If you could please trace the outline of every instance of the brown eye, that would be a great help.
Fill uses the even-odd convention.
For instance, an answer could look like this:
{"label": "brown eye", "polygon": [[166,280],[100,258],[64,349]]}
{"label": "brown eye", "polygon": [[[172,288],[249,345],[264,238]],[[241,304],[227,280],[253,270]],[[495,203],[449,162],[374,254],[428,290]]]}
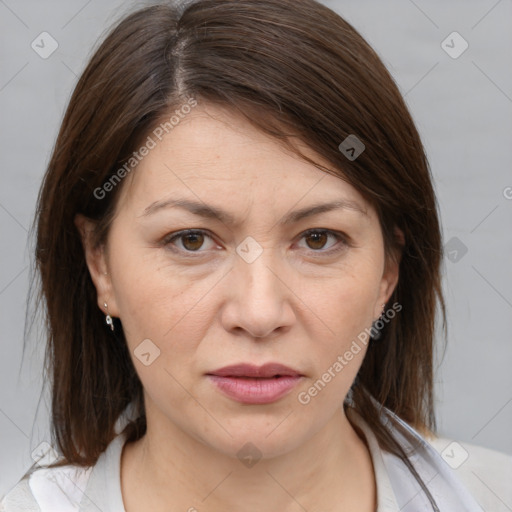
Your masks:
{"label": "brown eye", "polygon": [[325,232],[316,231],[309,233],[305,236],[306,240],[310,240],[307,243],[308,247],[315,250],[323,249],[328,240],[328,234]]}
{"label": "brown eye", "polygon": [[301,248],[309,249],[313,252],[317,252],[320,255],[324,255],[331,254],[344,249],[349,245],[344,235],[340,233],[325,229],[312,229],[302,234],[301,239],[305,241],[305,247],[303,244]]}
{"label": "brown eye", "polygon": [[175,249],[182,253],[191,253],[195,252],[200,254],[204,253],[209,249],[215,248],[215,243],[211,236],[201,230],[186,230],[171,234],[165,239],[163,244],[174,250]]}
{"label": "brown eye", "polygon": [[185,249],[191,251],[195,251],[200,249],[204,242],[204,238],[205,238],[203,234],[199,232],[194,232],[182,235],[181,234],[182,243]]}

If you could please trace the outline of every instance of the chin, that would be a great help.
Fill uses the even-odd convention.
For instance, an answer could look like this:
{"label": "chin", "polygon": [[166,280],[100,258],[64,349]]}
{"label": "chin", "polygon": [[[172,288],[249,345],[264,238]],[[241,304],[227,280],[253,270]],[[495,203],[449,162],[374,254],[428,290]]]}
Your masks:
{"label": "chin", "polygon": [[270,415],[246,414],[238,418],[216,417],[218,421],[226,430],[217,425],[208,427],[207,431],[199,433],[200,442],[229,457],[238,458],[242,463],[246,457],[254,459],[259,458],[268,459],[289,453],[306,441],[309,437],[308,430],[303,423],[299,423],[285,419],[291,410],[287,409],[277,414]]}

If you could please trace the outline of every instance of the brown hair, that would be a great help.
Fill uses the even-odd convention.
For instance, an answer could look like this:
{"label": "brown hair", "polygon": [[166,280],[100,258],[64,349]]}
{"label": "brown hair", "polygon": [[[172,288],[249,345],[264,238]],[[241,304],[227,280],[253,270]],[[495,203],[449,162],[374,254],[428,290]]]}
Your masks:
{"label": "brown hair", "polygon": [[[148,7],[127,16],[113,29],[91,59],[76,86],[66,112],[40,193],[37,211],[37,268],[40,279],[39,307],[44,304],[48,331],[46,367],[52,387],[52,435],[66,462],[86,466],[93,464],[115,436],[114,424],[129,402],[134,404],[137,418],[125,428],[131,441],[145,435],[145,418],[142,387],[130,358],[119,320],[115,318],[117,343],[96,303],[96,292],[85,261],[80,235],[73,222],[77,212],[97,221],[96,243],[104,244],[122,183],[100,199],[93,193],[114,176],[153,129],[189,98],[225,106],[245,116],[250,122],[321,169],[349,182],[374,206],[378,214],[389,258],[401,247],[393,230],[400,227],[405,237],[398,283],[389,303],[399,302],[403,311],[383,327],[381,340],[371,343],[352,390],[353,407],[368,421],[384,449],[399,453],[379,415],[383,405],[417,429],[435,429],[433,406],[433,345],[436,311],[439,304],[446,333],[445,307],[440,282],[442,247],[436,200],[427,159],[420,138],[400,92],[378,56],[352,26],[334,12],[313,0],[201,0],[176,6],[166,4]],[[348,160],[338,147],[352,133],[365,144],[365,150],[354,160]],[[289,138],[296,137],[333,165],[330,170],[305,157]]]}

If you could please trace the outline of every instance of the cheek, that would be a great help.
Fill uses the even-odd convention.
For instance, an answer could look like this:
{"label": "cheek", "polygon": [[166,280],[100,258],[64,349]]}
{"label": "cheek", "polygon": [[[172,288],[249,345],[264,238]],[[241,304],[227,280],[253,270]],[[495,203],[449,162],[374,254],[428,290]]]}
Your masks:
{"label": "cheek", "polygon": [[211,286],[198,282],[194,283],[185,278],[161,271],[140,267],[125,274],[131,278],[118,280],[116,290],[120,315],[126,340],[134,366],[146,392],[151,396],[152,401],[159,404],[163,408],[169,407],[181,411],[188,410],[190,399],[187,390],[193,390],[195,384],[198,348],[213,320],[211,305],[206,300],[200,301]]}
{"label": "cheek", "polygon": [[177,341],[186,339],[189,346],[194,346],[194,342],[205,328],[210,320],[211,313],[206,307],[206,302],[202,303],[201,299],[208,290],[207,283],[192,283],[175,275],[167,275],[163,272],[157,272],[153,274],[147,273],[145,279],[135,279],[133,272],[130,279],[118,281],[116,289],[117,302],[127,342],[131,346],[141,339],[148,338],[152,339],[163,349],[180,349],[181,344]]}
{"label": "cheek", "polygon": [[[163,356],[170,352],[176,356],[182,352],[184,356],[187,351],[192,351],[205,326],[210,319],[201,300],[211,286],[211,278],[199,279],[190,279],[186,273],[180,273],[169,266],[159,249],[142,247],[132,244],[131,248],[118,231],[117,237],[112,237],[112,246],[111,253],[117,256],[112,262],[112,277],[117,308],[127,342],[132,354],[143,340],[149,339],[157,346]],[[184,338],[188,343],[183,343]]]}
{"label": "cheek", "polygon": [[358,264],[344,270],[319,283],[303,283],[301,293],[306,307],[304,314],[309,316],[310,321],[303,324],[310,326],[309,339],[315,341],[309,346],[310,358],[315,369],[315,375],[311,382],[320,381],[311,392],[318,404],[325,401],[338,400],[350,387],[363,361],[369,340],[368,330],[372,323],[374,302],[378,292],[379,276],[373,263],[364,264],[365,259],[359,258]]}
{"label": "cheek", "polygon": [[316,280],[312,279],[301,284],[301,298],[307,308],[318,317],[319,322],[328,338],[337,340],[336,344],[340,349],[340,343],[347,343],[372,323],[374,303],[379,291],[380,279],[374,263],[368,261],[365,265],[365,260],[360,258],[357,265],[345,266],[327,279]]}

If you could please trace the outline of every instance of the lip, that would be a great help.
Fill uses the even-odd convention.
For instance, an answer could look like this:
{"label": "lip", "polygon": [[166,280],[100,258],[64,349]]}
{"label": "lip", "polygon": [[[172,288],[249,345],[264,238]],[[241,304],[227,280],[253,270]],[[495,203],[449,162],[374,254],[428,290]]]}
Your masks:
{"label": "lip", "polygon": [[304,376],[295,370],[279,363],[268,363],[261,366],[256,366],[245,363],[241,363],[224,367],[207,374],[208,378],[215,384],[217,388],[227,396],[238,402],[249,404],[265,404],[275,402],[291,391]]}
{"label": "lip", "polygon": [[249,363],[241,363],[230,365],[208,373],[210,375],[214,375],[224,377],[241,377],[268,378],[278,376],[301,376],[300,372],[279,363],[274,362],[270,362],[260,366],[256,366]]}

